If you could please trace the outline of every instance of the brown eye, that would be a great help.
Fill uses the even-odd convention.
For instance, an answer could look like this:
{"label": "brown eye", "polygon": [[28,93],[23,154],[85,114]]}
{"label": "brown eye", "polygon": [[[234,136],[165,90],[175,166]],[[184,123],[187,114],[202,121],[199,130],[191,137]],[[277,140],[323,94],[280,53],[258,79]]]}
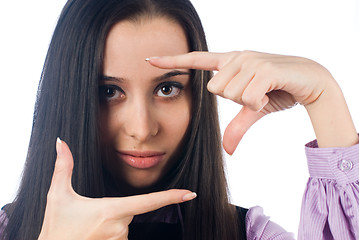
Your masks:
{"label": "brown eye", "polygon": [[157,87],[155,91],[155,94],[160,97],[169,98],[175,97],[179,95],[183,89],[184,88],[182,84],[177,82],[164,82]]}
{"label": "brown eye", "polygon": [[107,88],[106,87],[104,94],[107,98],[111,98],[111,97],[115,96],[116,92],[117,91],[113,88],[109,88],[111,87]]}
{"label": "brown eye", "polygon": [[113,85],[101,85],[103,86],[99,86],[99,96],[101,101],[110,101],[119,99],[123,99],[125,96],[125,95],[122,89],[117,86]]}
{"label": "brown eye", "polygon": [[161,88],[161,92],[165,95],[170,95],[171,94],[173,90],[172,86],[164,86]]}

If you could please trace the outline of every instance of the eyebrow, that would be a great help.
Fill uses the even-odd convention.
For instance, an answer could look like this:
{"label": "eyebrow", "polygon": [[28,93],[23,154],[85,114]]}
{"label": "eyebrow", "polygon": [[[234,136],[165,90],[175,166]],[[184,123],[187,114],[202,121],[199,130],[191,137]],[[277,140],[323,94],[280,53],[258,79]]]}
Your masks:
{"label": "eyebrow", "polygon": [[[155,78],[153,80],[155,83],[160,82],[172,77],[182,75],[190,75],[190,73],[188,72],[181,71],[177,70],[173,70]],[[117,81],[121,83],[125,82],[126,80],[125,78],[109,76],[103,75],[100,80],[103,81],[108,80]]]}

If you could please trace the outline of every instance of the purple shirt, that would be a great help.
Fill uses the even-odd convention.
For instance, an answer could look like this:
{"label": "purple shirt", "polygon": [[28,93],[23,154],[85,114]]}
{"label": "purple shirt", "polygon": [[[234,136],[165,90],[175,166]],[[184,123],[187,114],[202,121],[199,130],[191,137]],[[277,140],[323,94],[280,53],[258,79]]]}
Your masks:
{"label": "purple shirt", "polygon": [[[307,144],[305,148],[310,176],[302,201],[301,217],[298,235],[298,240],[308,240],[333,239],[344,240],[359,239],[359,186],[358,182],[359,176],[359,144],[345,148],[318,148],[316,140]],[[247,240],[285,240],[294,239],[294,235],[285,231],[285,230],[275,223],[270,221],[268,217],[264,215],[261,207],[254,207],[249,209],[246,218]],[[3,228],[7,223],[7,218],[3,211],[0,211],[0,235],[2,234]]]}
{"label": "purple shirt", "polygon": [[[317,141],[313,141],[307,144],[305,148],[310,176],[302,201],[301,216],[298,234],[298,240],[316,240],[327,239],[350,240],[359,239],[359,186],[358,182],[359,176],[359,144],[345,148],[318,148]],[[284,240],[294,239],[294,236],[286,231],[278,225],[272,222],[264,215],[261,207],[254,207],[249,209],[246,218],[247,240]]]}

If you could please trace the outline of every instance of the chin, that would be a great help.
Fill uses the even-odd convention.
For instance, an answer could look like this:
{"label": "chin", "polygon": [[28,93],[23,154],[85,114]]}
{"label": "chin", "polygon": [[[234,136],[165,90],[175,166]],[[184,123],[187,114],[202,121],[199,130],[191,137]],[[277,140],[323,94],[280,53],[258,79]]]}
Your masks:
{"label": "chin", "polygon": [[126,181],[130,186],[134,188],[141,189],[151,188],[155,186],[158,182],[159,178],[159,176],[131,176],[133,177],[128,176],[126,180]]}
{"label": "chin", "polygon": [[137,181],[132,181],[130,182],[129,183],[129,184],[131,187],[139,189],[150,188],[154,185],[156,184],[151,182]]}

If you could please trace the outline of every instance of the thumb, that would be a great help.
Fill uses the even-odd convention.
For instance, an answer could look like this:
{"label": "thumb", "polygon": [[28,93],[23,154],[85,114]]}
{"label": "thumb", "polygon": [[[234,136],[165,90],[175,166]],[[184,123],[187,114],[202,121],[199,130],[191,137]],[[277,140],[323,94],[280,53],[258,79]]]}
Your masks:
{"label": "thumb", "polygon": [[223,146],[226,152],[231,155],[233,154],[237,146],[248,129],[257,121],[265,115],[263,112],[260,112],[254,111],[245,106],[243,106],[241,110],[230,123],[225,130],[223,138]]}
{"label": "thumb", "polygon": [[57,191],[66,191],[70,190],[73,191],[72,188],[71,181],[73,166],[74,165],[73,161],[73,157],[71,152],[68,146],[65,142],[60,140],[60,138],[57,138],[56,147],[57,157],[56,161],[50,189],[52,191],[56,190]]}

